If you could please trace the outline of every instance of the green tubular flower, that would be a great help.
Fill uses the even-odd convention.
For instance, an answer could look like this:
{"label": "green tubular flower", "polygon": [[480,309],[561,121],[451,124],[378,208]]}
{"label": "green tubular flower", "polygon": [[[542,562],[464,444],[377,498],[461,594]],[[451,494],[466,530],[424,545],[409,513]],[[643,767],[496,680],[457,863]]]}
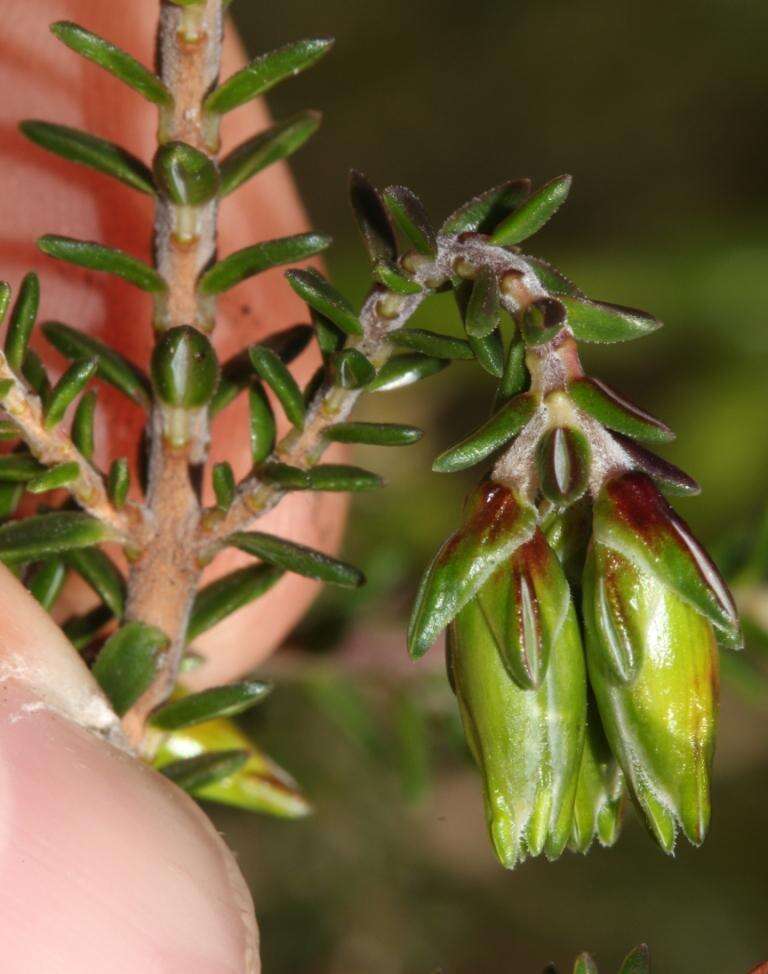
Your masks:
{"label": "green tubular flower", "polygon": [[590,694],[587,715],[587,730],[579,774],[574,806],[573,827],[569,847],[573,852],[587,853],[596,838],[603,847],[612,846],[618,839],[623,815],[624,799],[624,780],[622,772],[607,742],[594,700]]}
{"label": "green tubular flower", "polygon": [[[484,779],[486,813],[492,842],[500,862],[508,868],[543,851],[551,860],[560,856],[572,833],[574,800],[584,739],[586,696],[585,668],[578,625],[572,603],[568,602],[550,648],[549,663],[537,689],[530,689],[510,676],[487,618],[496,607],[504,613],[513,600],[503,591],[519,583],[514,566],[508,563],[499,568],[478,594],[458,613],[448,632],[449,669],[469,744]],[[540,535],[525,548],[546,546]],[[551,610],[538,606],[539,618],[548,616]]]}
{"label": "green tubular flower", "polygon": [[595,505],[593,544],[587,559],[584,578],[584,618],[590,679],[608,740],[623,769],[629,785],[653,835],[667,853],[673,850],[678,825],[696,846],[703,841],[710,819],[709,781],[714,747],[718,693],[718,661],[716,631],[730,646],[739,643],[738,623],[730,596],[715,567],[645,474],[627,473],[606,484]]}

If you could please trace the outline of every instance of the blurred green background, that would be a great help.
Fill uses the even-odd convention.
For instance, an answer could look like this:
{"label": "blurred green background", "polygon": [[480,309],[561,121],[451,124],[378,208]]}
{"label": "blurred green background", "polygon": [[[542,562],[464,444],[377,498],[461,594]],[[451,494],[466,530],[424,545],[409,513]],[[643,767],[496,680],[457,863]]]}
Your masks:
{"label": "blurred green background", "polygon": [[[540,0],[438,4],[417,0],[268,4],[239,0],[232,9],[252,53],[313,33],[337,36],[335,53],[306,77],[279,87],[270,105],[278,118],[305,106],[325,111],[323,130],[297,157],[293,166],[314,224],[336,238],[329,264],[336,282],[357,299],[365,293],[367,269],[346,202],[346,171],[355,165],[381,186],[401,181],[419,192],[438,221],[465,198],[506,178],[529,175],[538,183],[566,170],[575,176],[570,202],[529,248],[554,262],[592,296],[650,309],[667,328],[641,343],[586,351],[587,366],[674,426],[679,438],[666,455],[701,480],[704,495],[677,506],[709,544],[752,522],[767,502],[768,446],[764,419],[768,402],[768,195],[765,184],[768,6],[749,0],[642,4]],[[411,390],[368,397],[364,417],[414,422],[428,430],[423,443],[401,451],[360,451],[359,461],[385,473],[391,484],[383,494],[356,503],[346,547],[372,582],[360,596],[325,595],[273,665],[279,688],[252,721],[258,740],[297,775],[316,806],[316,815],[296,824],[215,811],[252,884],[262,929],[264,965],[269,974],[389,974],[538,972],[549,959],[564,967],[588,947],[610,973],[628,948],[643,939],[652,944],[656,974],[743,974],[768,953],[768,698],[749,700],[726,683],[711,834],[702,850],[681,847],[673,861],[658,852],[631,814],[615,849],[527,864],[509,875],[495,863],[486,839],[478,780],[463,751],[438,657],[415,667],[406,661],[402,630],[418,572],[452,525],[469,478],[431,475],[430,458],[486,415],[492,390],[476,368],[457,366]],[[458,326],[450,301],[438,296],[419,319],[439,330]]]}

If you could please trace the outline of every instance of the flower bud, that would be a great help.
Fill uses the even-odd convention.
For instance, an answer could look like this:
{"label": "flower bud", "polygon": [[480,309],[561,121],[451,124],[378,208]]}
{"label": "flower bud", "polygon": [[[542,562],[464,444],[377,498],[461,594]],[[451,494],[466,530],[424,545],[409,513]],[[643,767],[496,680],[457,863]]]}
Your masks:
{"label": "flower bud", "polygon": [[587,853],[596,837],[602,846],[612,846],[618,838],[623,813],[624,779],[618,763],[611,751],[605,736],[595,702],[590,693],[587,711],[587,730],[578,779],[574,808],[573,827],[569,847],[573,852]]}
{"label": "flower bud", "polygon": [[511,868],[527,857],[544,853],[551,859],[558,857],[566,846],[572,831],[574,797],[584,735],[586,698],[584,661],[576,616],[570,601],[550,653],[549,664],[538,689],[526,689],[509,675],[486,617],[485,605],[495,605],[499,591],[514,585],[511,566],[504,564],[486,585],[495,590],[491,595],[484,589],[459,612],[448,631],[449,668],[468,742],[484,779],[486,817],[495,851],[503,866]]}
{"label": "flower bud", "polygon": [[[590,680],[610,747],[620,762],[629,786],[654,837],[667,853],[673,850],[678,824],[693,844],[702,843],[710,818],[709,784],[715,732],[718,691],[718,664],[717,647],[712,622],[663,578],[596,540],[587,558],[584,581],[584,620]],[[596,515],[595,537],[605,537],[602,513]]]}
{"label": "flower bud", "polygon": [[576,429],[558,427],[548,431],[541,439],[538,449],[538,467],[540,487],[543,496],[552,503],[559,507],[567,506],[580,498],[586,490],[589,474],[590,452],[588,443],[585,436]]}
{"label": "flower bud", "polygon": [[213,394],[218,383],[219,373],[218,360],[209,340],[201,332],[190,326],[173,327],[164,333],[155,347],[152,357],[151,369],[152,379],[159,397],[166,405],[188,409],[200,408],[207,404]]}

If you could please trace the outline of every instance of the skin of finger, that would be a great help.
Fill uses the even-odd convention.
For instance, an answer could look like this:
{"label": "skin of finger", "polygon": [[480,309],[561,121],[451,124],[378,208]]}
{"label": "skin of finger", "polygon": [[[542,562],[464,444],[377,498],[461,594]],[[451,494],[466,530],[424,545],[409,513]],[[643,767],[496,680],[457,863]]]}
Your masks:
{"label": "skin of finger", "polygon": [[[152,64],[158,0],[135,0],[130,4],[108,4],[100,0],[5,0],[0,50],[0,84],[6,96],[0,101],[0,161],[4,182],[3,218],[0,224],[0,274],[16,286],[27,269],[39,271],[42,287],[41,320],[54,319],[85,329],[146,367],[152,342],[148,296],[118,279],[79,270],[41,256],[33,242],[47,231],[104,242],[150,260],[152,200],[115,181],[56,158],[29,144],[16,130],[20,118],[41,118],[86,129],[120,144],[147,161],[155,149],[156,109],[115,79],[62,46],[47,30],[47,24],[60,19],[74,20],[121,45],[146,64]],[[198,647],[210,660],[193,677],[196,686],[224,681],[250,669],[274,649],[307,608],[317,591],[317,584],[293,577],[284,579],[272,592],[201,638]],[[272,166],[222,202],[220,252],[225,254],[254,242],[303,231],[308,224],[286,166]],[[277,269],[235,287],[221,299],[214,341],[221,360],[268,333],[307,318],[305,310]],[[331,552],[338,546],[347,502],[339,495],[292,496],[259,522],[258,527]],[[118,393],[102,384],[97,429],[97,459],[104,467],[118,454],[135,458],[144,414]],[[243,396],[214,422],[212,461],[227,458],[241,477],[249,467],[246,404]],[[223,131],[224,152],[269,123],[265,105],[254,103],[225,116]],[[224,42],[223,77],[242,66],[245,56],[231,28]],[[242,554],[226,551],[207,569],[206,582],[247,562]],[[306,382],[319,363],[315,349],[306,351],[294,365],[298,382]],[[62,360],[36,338],[32,342],[58,372]],[[85,608],[76,593],[68,608]]]}
{"label": "skin of finger", "polygon": [[[164,974],[169,971],[194,971],[198,974],[252,974],[259,971],[257,930],[250,896],[232,855],[196,803],[155,772],[81,723],[92,724],[93,704],[99,693],[79,656],[7,569],[0,565],[0,871],[0,936],[4,974],[25,974],[30,971],[66,974],[108,970],[113,974]],[[21,608],[25,625],[17,623]]]}

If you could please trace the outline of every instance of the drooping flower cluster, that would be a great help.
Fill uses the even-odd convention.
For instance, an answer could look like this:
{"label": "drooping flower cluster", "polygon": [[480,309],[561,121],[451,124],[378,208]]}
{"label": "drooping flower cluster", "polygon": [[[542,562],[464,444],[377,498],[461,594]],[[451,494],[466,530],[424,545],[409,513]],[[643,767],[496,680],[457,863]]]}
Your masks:
{"label": "drooping flower cluster", "polygon": [[[718,645],[738,649],[741,639],[734,603],[714,564],[660,492],[695,493],[699,487],[686,475],[636,442],[664,442],[672,431],[597,380],[583,374],[575,340],[618,341],[651,331],[659,324],[643,313],[589,301],[557,272],[515,252],[516,259],[536,267],[536,286],[530,289],[525,271],[492,274],[490,286],[477,262],[459,266],[466,294],[458,299],[466,321],[477,322],[477,291],[497,287],[514,323],[504,375],[517,371],[516,389],[500,389],[501,408],[478,431],[436,459],[437,471],[459,470],[494,456],[494,467],[467,500],[462,525],[440,548],[422,580],[410,623],[409,648],[415,658],[422,656],[446,626],[448,669],[470,747],[484,778],[486,812],[492,841],[501,863],[510,868],[529,856],[558,857],[567,847],[585,853],[595,839],[608,846],[618,837],[625,793],[630,795],[659,846],[671,853],[679,830],[695,845],[702,843],[711,817],[709,792],[718,700]],[[499,265],[493,236],[460,241]]]}

